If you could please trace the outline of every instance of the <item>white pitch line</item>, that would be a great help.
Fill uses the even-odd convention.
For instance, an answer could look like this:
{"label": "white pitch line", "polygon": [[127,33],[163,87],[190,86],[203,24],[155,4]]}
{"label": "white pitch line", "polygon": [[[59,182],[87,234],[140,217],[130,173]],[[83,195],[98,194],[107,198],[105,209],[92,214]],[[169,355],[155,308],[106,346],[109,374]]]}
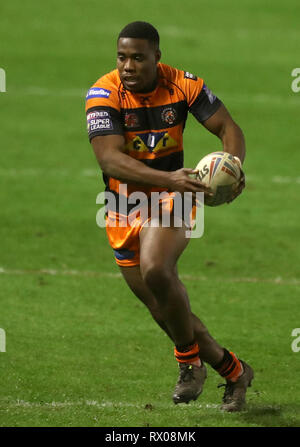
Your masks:
{"label": "white pitch line", "polygon": [[66,169],[46,169],[48,170],[37,168],[22,168],[24,169],[8,168],[9,169],[0,168],[0,177],[35,177],[40,176],[44,177],[47,176],[74,177],[79,175],[85,177],[96,177],[101,175],[100,169],[93,169],[89,168],[79,171],[74,171]]}
{"label": "white pitch line", "polygon": [[[86,168],[79,171],[74,171],[66,169],[51,169],[45,170],[37,168],[22,168],[24,169],[8,168],[9,169],[0,168],[0,177],[11,177],[15,178],[24,177],[33,177],[42,176],[43,178],[46,176],[69,177],[76,177],[79,175],[83,177],[94,177],[96,178],[102,175],[100,169]],[[300,185],[300,176],[293,177],[289,176],[283,176],[275,175],[271,177],[267,178],[256,176],[250,175],[246,177],[247,181],[254,182],[258,182],[282,184],[287,184]]]}
{"label": "white pitch line", "polygon": [[85,99],[88,89],[81,89],[77,88],[69,89],[68,88],[64,89],[50,89],[46,87],[31,86],[27,86],[29,87],[22,89],[15,89],[13,94],[18,94],[37,96],[48,96],[71,97],[76,97]]}
{"label": "white pitch line", "polygon": [[[243,26],[242,28],[235,26],[229,30],[227,28],[226,32],[238,38],[254,39],[270,38],[273,34],[269,28],[255,26],[247,28]],[[199,32],[198,28],[177,26],[171,25],[161,25],[160,28],[160,34],[165,35],[169,37],[182,39],[187,37],[199,39]],[[212,27],[205,29],[201,29],[201,39],[209,38],[213,38],[216,36],[215,29]],[[285,30],[285,39],[299,39],[299,30],[290,28],[290,29]]]}
{"label": "white pitch line", "polygon": [[285,184],[299,184],[300,186],[300,178],[299,176],[294,178],[293,177],[283,176],[275,176],[270,180],[274,183]]}
{"label": "white pitch line", "polygon": [[[258,92],[251,95],[246,95],[242,93],[234,93],[218,92],[217,96],[224,99],[228,103],[233,102],[261,104],[265,104],[277,106],[299,106],[299,98],[296,94],[292,95],[284,95],[261,93]],[[45,96],[78,98],[84,100],[88,89],[74,88],[63,88],[65,89],[50,88],[39,86],[28,86],[22,89],[12,86],[9,91],[8,89],[6,95],[18,96],[22,95],[29,96]],[[288,78],[290,75],[288,72],[287,74]]]}
{"label": "white pitch line", "polygon": [[[18,408],[59,408],[63,408],[83,406],[94,407],[98,409],[119,407],[124,408],[133,408],[143,410],[147,410],[147,404],[136,404],[128,402],[96,401],[98,400],[87,400],[74,402],[70,401],[60,402],[53,401],[49,402],[30,402],[23,400],[16,400],[4,404],[5,408],[11,407]],[[152,405],[151,406],[153,410],[158,409],[167,409],[174,408],[174,405],[171,403],[164,403],[160,402]],[[200,404],[198,403],[194,405],[200,408],[209,408],[216,409],[221,406],[217,404]],[[183,409],[187,409],[192,407],[184,406],[178,406],[175,408]],[[1,409],[1,402],[0,407]]]}
{"label": "white pitch line", "polygon": [[[300,279],[297,278],[285,279],[281,277],[273,278],[266,278],[244,277],[238,277],[234,278],[219,278],[221,279],[214,278],[214,282],[237,283],[265,283],[283,285],[300,285]],[[211,281],[211,278],[206,277],[202,277],[195,275],[184,274],[179,277],[185,280],[204,281]]]}
{"label": "white pitch line", "polygon": [[[0,267],[0,274],[7,275],[39,275],[62,276],[96,277],[105,278],[113,278],[117,279],[122,278],[122,274],[118,272],[106,272],[88,271],[68,270],[46,269],[7,269]],[[237,283],[265,283],[281,285],[300,285],[300,279],[296,278],[286,279],[281,277],[273,278],[240,277],[236,277],[234,278],[215,278],[214,282]],[[181,274],[180,278],[187,281],[211,281],[211,278],[203,276],[188,274]]]}
{"label": "white pitch line", "polygon": [[121,273],[115,272],[105,272],[89,271],[67,270],[45,269],[37,269],[39,270],[31,269],[33,270],[27,269],[5,269],[0,266],[0,274],[15,275],[41,275],[41,274],[53,276],[69,276],[92,277],[99,277],[116,278],[120,278],[122,277]]}

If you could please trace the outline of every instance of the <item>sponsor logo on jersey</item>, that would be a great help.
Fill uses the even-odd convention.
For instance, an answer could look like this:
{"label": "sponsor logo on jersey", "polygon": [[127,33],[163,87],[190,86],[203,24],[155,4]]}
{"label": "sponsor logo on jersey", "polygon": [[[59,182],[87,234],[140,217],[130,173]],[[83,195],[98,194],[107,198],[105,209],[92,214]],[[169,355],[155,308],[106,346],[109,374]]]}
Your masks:
{"label": "sponsor logo on jersey", "polygon": [[137,134],[135,138],[126,145],[126,149],[141,152],[146,152],[155,153],[170,149],[170,148],[177,147],[178,145],[177,141],[172,138],[167,132],[157,132],[153,133],[149,133]]}
{"label": "sponsor logo on jersey", "polygon": [[111,117],[108,111],[95,111],[93,112],[88,113],[87,118],[87,126],[88,132],[93,133],[91,132],[102,130],[102,131],[109,130],[113,129],[113,126]]}
{"label": "sponsor logo on jersey", "polygon": [[184,78],[186,78],[191,79],[196,81],[197,80],[197,76],[196,76],[189,72],[185,72],[184,74]]}
{"label": "sponsor logo on jersey", "polygon": [[204,84],[203,85],[203,89],[205,92],[208,98],[210,103],[212,104],[215,101],[216,97],[208,87]]}
{"label": "sponsor logo on jersey", "polygon": [[86,96],[86,100],[93,98],[109,98],[111,91],[106,89],[97,87],[90,88]]}
{"label": "sponsor logo on jersey", "polygon": [[171,125],[175,122],[176,118],[176,112],[174,108],[170,107],[169,107],[165,109],[164,109],[161,115],[162,121],[166,122],[167,124]]}

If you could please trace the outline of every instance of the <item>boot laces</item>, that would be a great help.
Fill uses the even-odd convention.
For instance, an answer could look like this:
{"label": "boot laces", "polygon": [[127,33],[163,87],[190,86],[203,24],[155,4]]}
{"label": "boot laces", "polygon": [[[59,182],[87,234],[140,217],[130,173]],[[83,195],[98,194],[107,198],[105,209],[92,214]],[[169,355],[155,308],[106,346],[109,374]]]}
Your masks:
{"label": "boot laces", "polygon": [[179,381],[182,382],[187,382],[194,378],[193,369],[192,365],[186,365],[182,367],[181,366],[180,375]]}

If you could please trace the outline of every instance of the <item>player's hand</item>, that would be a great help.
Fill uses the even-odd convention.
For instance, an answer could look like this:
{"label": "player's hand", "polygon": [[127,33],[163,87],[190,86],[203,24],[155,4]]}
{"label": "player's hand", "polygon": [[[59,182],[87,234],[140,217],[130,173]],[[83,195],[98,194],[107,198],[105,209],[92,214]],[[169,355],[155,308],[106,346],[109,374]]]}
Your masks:
{"label": "player's hand", "polygon": [[193,199],[196,199],[196,192],[204,192],[205,195],[212,196],[213,194],[210,188],[203,183],[199,180],[195,178],[195,174],[197,174],[198,170],[187,168],[183,168],[169,173],[169,182],[168,189],[171,191],[178,192],[182,194],[185,192],[193,192]]}
{"label": "player's hand", "polygon": [[240,161],[236,156],[235,158],[235,162],[239,165],[240,171],[240,180],[238,184],[235,189],[234,188],[231,198],[226,202],[229,203],[230,203],[238,197],[242,192],[245,187],[245,175],[242,169],[242,166]]}

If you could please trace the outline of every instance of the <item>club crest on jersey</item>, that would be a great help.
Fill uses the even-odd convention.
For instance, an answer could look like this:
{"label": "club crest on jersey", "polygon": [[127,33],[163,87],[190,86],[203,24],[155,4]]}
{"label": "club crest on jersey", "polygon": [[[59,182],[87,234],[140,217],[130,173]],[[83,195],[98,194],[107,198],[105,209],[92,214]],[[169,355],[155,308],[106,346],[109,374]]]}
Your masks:
{"label": "club crest on jersey", "polygon": [[124,119],[125,123],[125,127],[128,128],[133,128],[138,126],[139,124],[138,116],[134,113],[126,113]]}
{"label": "club crest on jersey", "polygon": [[94,98],[109,98],[111,91],[106,89],[97,87],[90,88],[86,96],[86,100]]}
{"label": "club crest on jersey", "polygon": [[169,107],[165,109],[164,109],[161,115],[162,121],[170,125],[174,124],[174,123],[176,120],[176,112],[174,108],[170,107]]}

